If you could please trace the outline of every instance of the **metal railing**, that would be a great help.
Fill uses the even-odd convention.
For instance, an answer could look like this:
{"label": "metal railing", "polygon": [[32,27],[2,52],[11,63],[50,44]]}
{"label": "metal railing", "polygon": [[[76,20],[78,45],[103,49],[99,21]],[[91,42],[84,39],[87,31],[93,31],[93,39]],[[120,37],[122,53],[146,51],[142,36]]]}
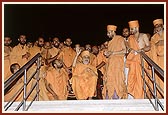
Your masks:
{"label": "metal railing", "polygon": [[[41,65],[40,60],[41,56],[39,52],[36,56],[35,56],[28,62],[22,67],[14,74],[7,80],[4,83],[4,95],[6,95],[16,82],[23,77],[24,74],[24,82],[22,87],[20,87],[20,88],[9,100],[5,105],[4,108],[5,111],[8,110],[15,101],[18,95],[21,95],[19,94],[23,93],[23,99],[15,110],[16,111],[18,111],[22,105],[23,107],[23,111],[24,111],[28,110],[31,105],[36,98],[37,102],[39,99],[39,74]],[[36,63],[37,65],[37,67],[35,72],[30,76],[29,75],[29,79],[26,78],[28,78],[27,76],[27,72],[30,67],[34,64]],[[37,92],[35,96],[34,96],[32,101],[30,103],[26,109],[26,101],[35,88],[36,86],[36,92]],[[36,82],[30,90],[31,91],[27,92],[26,91],[27,86],[33,78],[37,79],[36,80]],[[35,77],[33,76],[37,76]]]}
{"label": "metal railing", "polygon": [[[157,95],[158,94],[160,94],[164,99],[164,92],[162,88],[161,88],[157,82],[156,77],[159,77],[160,81],[161,79],[164,84],[164,73],[163,69],[162,69],[152,60],[143,52],[140,52],[141,56],[141,61],[142,71],[142,75],[144,86],[143,85],[144,93],[144,98],[148,98],[151,103],[156,111],[160,111],[159,110],[160,107],[164,112],[164,107]],[[147,67],[145,67],[145,62],[149,65],[147,66],[151,69],[147,69]],[[146,90],[147,87],[151,95],[149,95]],[[148,83],[151,82],[153,87],[152,88],[150,84]],[[154,102],[152,101],[151,96],[154,100]],[[148,81],[146,80],[147,78],[148,80]],[[148,72],[150,71],[151,73]]]}
{"label": "metal railing", "polygon": [[[21,78],[24,74],[24,83],[22,87],[13,95],[8,103],[4,106],[5,110],[9,110],[8,109],[14,102],[17,96],[18,95],[23,92],[23,99],[15,110],[18,111],[22,105],[23,107],[23,111],[27,111],[35,99],[38,101],[39,99],[39,73],[41,65],[40,64],[40,59],[41,55],[39,54],[38,54],[35,56],[21,68],[13,75],[7,80],[4,83],[4,94],[8,94],[7,93],[11,88],[14,82],[16,82],[16,80]],[[142,74],[143,81],[144,85],[144,97],[149,99],[149,100],[157,112],[159,110],[159,106],[164,112],[164,107],[157,96],[157,91],[160,92],[162,93],[160,94],[164,94],[163,88],[162,90],[159,85],[159,84],[156,83],[156,78],[155,74],[157,73],[157,77],[161,77],[160,78],[164,83],[164,71],[154,62],[143,52],[140,52],[141,56]],[[27,79],[27,70],[35,63],[37,63],[37,67],[36,71],[32,74],[28,80]],[[27,86],[32,79],[36,74],[36,82],[33,86],[31,90],[28,92],[26,92],[26,90]],[[29,105],[28,105],[26,109],[26,101],[27,99],[35,88],[36,88],[36,94],[33,98]],[[148,65],[152,68],[150,69],[152,74],[150,74],[147,70],[144,65],[144,62],[148,63]],[[148,94],[147,95],[146,88],[147,88],[148,88],[155,101],[154,103]],[[149,79],[153,84],[153,89],[150,85],[146,80],[145,77],[148,77]]]}

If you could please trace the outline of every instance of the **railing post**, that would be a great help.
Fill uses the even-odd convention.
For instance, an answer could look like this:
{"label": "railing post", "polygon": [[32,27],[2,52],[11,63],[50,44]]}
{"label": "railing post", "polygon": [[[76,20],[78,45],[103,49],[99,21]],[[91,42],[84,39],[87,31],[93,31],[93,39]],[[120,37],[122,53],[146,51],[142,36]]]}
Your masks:
{"label": "railing post", "polygon": [[25,111],[26,107],[26,94],[27,80],[27,70],[25,68],[24,73],[24,85],[23,98],[23,111]]}
{"label": "railing post", "polygon": [[157,111],[159,110],[158,105],[157,98],[157,94],[156,85],[156,81],[155,76],[154,67],[152,65],[152,75],[153,81],[153,85],[154,93],[153,91],[154,95],[155,103],[155,107]]}
{"label": "railing post", "polygon": [[144,63],[142,55],[141,56],[141,60],[142,72],[143,83],[144,95],[144,100],[146,97],[146,86],[145,80],[145,76],[144,72],[145,74],[144,69]]}
{"label": "railing post", "polygon": [[37,95],[36,101],[39,101],[39,83],[40,77],[39,79],[40,69],[40,58],[41,58],[40,56],[37,60],[37,72],[36,79],[37,85],[36,89]]}

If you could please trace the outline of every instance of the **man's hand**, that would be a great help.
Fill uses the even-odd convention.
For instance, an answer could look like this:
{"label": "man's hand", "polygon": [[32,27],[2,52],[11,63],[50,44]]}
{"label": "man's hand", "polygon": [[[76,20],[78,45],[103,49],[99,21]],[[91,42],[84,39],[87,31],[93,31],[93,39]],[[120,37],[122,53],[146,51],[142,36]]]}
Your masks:
{"label": "man's hand", "polygon": [[76,49],[77,56],[79,56],[81,52],[81,51],[80,47],[79,49]]}
{"label": "man's hand", "polygon": [[105,50],[107,51],[104,51],[104,55],[108,58],[109,56],[113,54],[113,52],[109,51]]}
{"label": "man's hand", "polygon": [[141,49],[140,50],[136,50],[137,53],[139,53],[144,50]]}
{"label": "man's hand", "polygon": [[131,54],[132,53],[136,55],[138,54],[138,50],[131,50]]}

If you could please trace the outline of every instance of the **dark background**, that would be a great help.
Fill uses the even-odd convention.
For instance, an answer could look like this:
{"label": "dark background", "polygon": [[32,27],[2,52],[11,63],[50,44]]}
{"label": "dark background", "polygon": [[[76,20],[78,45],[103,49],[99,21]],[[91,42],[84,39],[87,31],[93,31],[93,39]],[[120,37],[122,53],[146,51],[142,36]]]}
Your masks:
{"label": "dark background", "polygon": [[28,41],[35,41],[39,36],[43,36],[46,41],[49,37],[53,38],[55,36],[60,37],[60,41],[64,41],[68,36],[73,40],[73,45],[77,43],[84,45],[87,43],[94,45],[99,45],[107,40],[106,31],[106,26],[109,24],[113,24],[118,26],[117,30],[117,34],[121,34],[123,28],[128,26],[128,21],[135,20],[139,20],[140,28],[140,32],[148,33],[153,34],[153,20],[159,18],[164,19],[164,4],[68,4],[11,4],[4,4],[4,35],[12,37],[13,42],[12,46],[18,44],[17,39],[20,34],[25,34]]}

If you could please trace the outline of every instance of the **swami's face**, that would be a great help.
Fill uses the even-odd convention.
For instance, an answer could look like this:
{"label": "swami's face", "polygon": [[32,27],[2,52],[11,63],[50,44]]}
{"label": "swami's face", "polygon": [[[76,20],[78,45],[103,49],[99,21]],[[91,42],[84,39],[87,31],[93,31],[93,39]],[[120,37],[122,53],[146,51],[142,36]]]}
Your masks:
{"label": "swami's face", "polygon": [[83,56],[82,59],[83,64],[87,65],[88,64],[90,63],[90,57],[88,56]]}

